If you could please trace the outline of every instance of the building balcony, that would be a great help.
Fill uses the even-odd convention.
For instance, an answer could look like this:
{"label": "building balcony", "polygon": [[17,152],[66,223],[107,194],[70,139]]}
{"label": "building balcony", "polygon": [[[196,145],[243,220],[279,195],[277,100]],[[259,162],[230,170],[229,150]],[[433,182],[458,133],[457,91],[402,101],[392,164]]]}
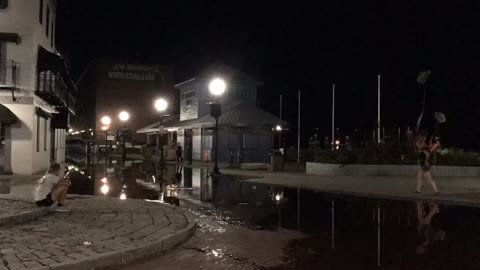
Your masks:
{"label": "building balcony", "polygon": [[57,107],[64,107],[69,109],[73,113],[76,106],[76,89],[69,88],[60,75],[54,72],[50,71],[43,71],[43,72],[38,73],[37,91],[36,89],[35,94],[40,97],[51,105]]}
{"label": "building balcony", "polygon": [[0,59],[0,89],[13,89],[16,87],[17,81],[17,74],[18,64],[14,61],[10,59]]}

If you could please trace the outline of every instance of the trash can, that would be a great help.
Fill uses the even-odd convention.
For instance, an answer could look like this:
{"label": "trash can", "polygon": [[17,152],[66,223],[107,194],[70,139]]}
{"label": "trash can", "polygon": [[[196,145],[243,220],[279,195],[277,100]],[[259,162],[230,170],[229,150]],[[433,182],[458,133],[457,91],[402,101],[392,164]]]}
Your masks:
{"label": "trash can", "polygon": [[270,158],[269,171],[282,171],[284,168],[284,158],[283,154],[279,151],[277,150],[272,150],[270,153]]}

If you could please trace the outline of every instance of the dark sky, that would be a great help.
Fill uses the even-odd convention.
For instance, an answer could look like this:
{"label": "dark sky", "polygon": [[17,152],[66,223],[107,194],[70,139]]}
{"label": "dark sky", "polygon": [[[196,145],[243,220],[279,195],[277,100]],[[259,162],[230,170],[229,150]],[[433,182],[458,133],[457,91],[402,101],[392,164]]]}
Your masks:
{"label": "dark sky", "polygon": [[176,81],[187,79],[213,63],[223,63],[248,73],[264,82],[259,96],[262,107],[277,114],[279,94],[284,94],[284,115],[296,127],[296,91],[302,90],[303,133],[306,139],[317,127],[321,136],[330,134],[331,85],[334,81],[337,86],[337,125],[343,134],[349,134],[353,128],[373,128],[376,117],[376,73],[382,73],[382,117],[388,127],[413,125],[420,108],[421,88],[415,83],[418,72],[427,68],[432,70],[429,86],[428,104],[432,111],[442,111],[448,116],[443,135],[447,143],[472,148],[480,148],[479,106],[480,94],[480,54],[479,1],[449,1],[448,5],[439,1],[315,1],[311,3],[296,1],[190,1],[62,0],[59,5],[57,44],[71,62],[75,74],[80,74],[88,62],[98,57],[137,57],[175,66]]}

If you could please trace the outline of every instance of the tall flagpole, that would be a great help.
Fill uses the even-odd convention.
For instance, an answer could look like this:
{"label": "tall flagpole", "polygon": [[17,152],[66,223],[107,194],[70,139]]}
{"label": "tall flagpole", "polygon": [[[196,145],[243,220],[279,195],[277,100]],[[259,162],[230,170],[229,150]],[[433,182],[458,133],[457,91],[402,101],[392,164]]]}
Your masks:
{"label": "tall flagpole", "polygon": [[378,116],[377,123],[377,142],[380,143],[381,141],[381,76],[379,73],[377,76],[378,82],[378,86],[377,105],[377,118]]}
{"label": "tall flagpole", "polygon": [[332,152],[335,148],[335,84],[332,84],[332,117],[331,138],[331,142]]}
{"label": "tall flagpole", "polygon": [[301,91],[298,91],[298,130],[297,147],[297,161],[298,165],[300,162],[300,142],[301,142],[300,138],[301,132],[300,134],[301,122]]}

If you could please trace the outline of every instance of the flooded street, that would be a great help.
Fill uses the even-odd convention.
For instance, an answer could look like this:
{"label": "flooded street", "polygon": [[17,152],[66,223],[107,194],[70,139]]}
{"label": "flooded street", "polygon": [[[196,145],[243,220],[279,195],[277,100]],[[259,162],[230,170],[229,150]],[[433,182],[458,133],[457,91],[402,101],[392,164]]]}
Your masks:
{"label": "flooded street", "polygon": [[77,172],[73,182],[72,193],[89,194],[114,197],[142,199],[178,205],[194,214],[198,223],[197,232],[190,240],[164,256],[134,265],[126,266],[125,269],[371,269],[379,267],[383,269],[478,269],[480,265],[477,252],[480,241],[480,211],[476,208],[441,205],[432,200],[406,201],[381,200],[329,194],[305,190],[263,185],[243,181],[241,176],[225,175],[218,181],[213,181],[208,172],[201,169],[169,166],[163,172],[163,182],[155,171],[155,165],[147,162],[132,162],[126,169],[114,166],[110,167],[100,164],[91,168],[70,167]]}

